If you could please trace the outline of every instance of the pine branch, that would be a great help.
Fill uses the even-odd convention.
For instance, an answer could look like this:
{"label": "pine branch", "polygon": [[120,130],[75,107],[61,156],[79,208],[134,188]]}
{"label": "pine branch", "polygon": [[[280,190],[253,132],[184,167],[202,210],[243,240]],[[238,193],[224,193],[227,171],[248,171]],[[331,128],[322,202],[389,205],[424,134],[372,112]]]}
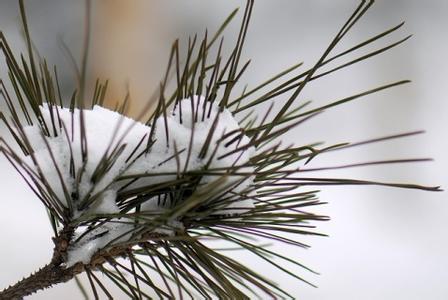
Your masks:
{"label": "pine branch", "polygon": [[12,300],[23,299],[23,297],[28,296],[36,292],[44,289],[49,288],[59,283],[63,283],[68,281],[72,279],[75,275],[74,269],[67,269],[64,267],[59,265],[49,264],[40,269],[36,272],[16,283],[15,285],[11,286],[0,292],[0,299],[8,300]]}
{"label": "pine branch", "polygon": [[[335,62],[397,31],[402,25],[395,26],[337,54],[332,54],[335,48],[371,6],[374,1],[362,1],[312,68],[297,75],[292,74],[302,65],[297,64],[236,95],[238,86],[250,64],[240,61],[255,1],[247,0],[236,42],[228,57],[223,52],[223,32],[238,10],[233,11],[214,35],[190,38],[183,58],[178,40],[172,44],[167,69],[154,97],[157,102],[150,118],[141,123],[124,117],[130,95],[113,111],[102,108],[109,82],[97,79],[90,102],[85,87],[89,37],[90,10],[87,6],[87,31],[78,84],[70,99],[62,99],[56,69],[49,68],[45,60],[37,61],[34,56],[23,1],[19,0],[28,56],[16,57],[4,35],[0,33],[0,48],[5,58],[15,99],[0,80],[0,95],[6,103],[7,113],[0,112],[0,119],[6,126],[16,145],[10,145],[0,136],[0,151],[22,177],[48,212],[55,237],[52,262],[33,274],[0,292],[0,299],[20,299],[35,292],[72,279],[79,274],[86,274],[94,298],[113,297],[103,281],[108,280],[131,299],[192,297],[235,299],[266,296],[270,298],[293,297],[278,285],[235,259],[224,249],[215,249],[209,241],[219,240],[232,248],[241,249],[306,284],[315,285],[293,272],[296,267],[312,270],[286,255],[269,250],[265,245],[274,242],[308,249],[298,238],[305,235],[325,236],[315,231],[313,222],[328,221],[328,217],[304,211],[321,203],[311,186],[350,185],[375,185],[440,192],[438,187],[357,179],[304,177],[301,173],[372,165],[427,161],[429,159],[388,159],[317,168],[306,167],[315,157],[331,151],[414,135],[420,132],[400,134],[355,143],[292,145],[284,146],[279,140],[289,131],[329,109],[408,82],[401,80],[339,99],[316,108],[307,109],[311,102],[296,103],[308,83],[391,49],[406,41],[408,37],[321,72],[322,67]],[[274,102],[259,120],[254,111],[259,105],[285,96],[289,90],[293,92],[272,118]],[[168,90],[170,78],[174,81],[175,88]],[[146,109],[137,120],[148,114]],[[159,278],[163,284],[154,283]]]}
{"label": "pine branch", "polygon": [[80,266],[74,266],[70,268],[66,268],[64,264],[64,256],[66,256],[67,247],[68,247],[72,233],[72,229],[64,229],[58,237],[53,239],[55,245],[51,262],[32,274],[0,292],[0,299],[23,299],[23,297],[30,295],[36,292],[50,287],[57,284],[69,281],[76,275],[82,272],[83,268]]}

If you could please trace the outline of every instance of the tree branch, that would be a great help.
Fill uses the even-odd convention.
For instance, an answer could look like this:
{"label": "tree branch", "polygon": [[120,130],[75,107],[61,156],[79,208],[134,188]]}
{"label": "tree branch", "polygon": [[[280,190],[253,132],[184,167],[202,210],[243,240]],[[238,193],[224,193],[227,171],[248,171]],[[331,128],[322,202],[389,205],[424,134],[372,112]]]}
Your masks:
{"label": "tree branch", "polygon": [[10,300],[23,299],[23,297],[30,295],[36,292],[50,287],[56,284],[66,282],[73,278],[76,274],[81,273],[83,269],[74,267],[66,269],[61,263],[57,265],[50,263],[29,276],[23,279],[12,286],[9,287],[0,292],[0,300]]}
{"label": "tree branch", "polygon": [[56,284],[66,282],[73,278],[76,275],[84,271],[84,268],[82,264],[77,264],[67,269],[64,264],[69,242],[73,234],[73,230],[71,227],[63,228],[58,237],[52,238],[55,245],[51,262],[42,268],[16,283],[0,292],[0,300],[23,299],[23,297],[30,295],[38,291],[52,286]]}
{"label": "tree branch", "polygon": [[[69,227],[65,227],[53,241],[55,245],[51,262],[32,274],[0,292],[0,300],[19,300],[36,292],[50,287],[57,284],[66,282],[72,279],[77,275],[82,273],[87,269],[93,270],[102,265],[109,259],[121,256],[127,252],[131,246],[127,245],[118,245],[109,249],[102,249],[92,257],[89,264],[77,263],[68,269],[65,264],[68,250],[73,233],[73,228]],[[145,240],[153,238],[160,238],[161,234],[147,233],[142,236]]]}

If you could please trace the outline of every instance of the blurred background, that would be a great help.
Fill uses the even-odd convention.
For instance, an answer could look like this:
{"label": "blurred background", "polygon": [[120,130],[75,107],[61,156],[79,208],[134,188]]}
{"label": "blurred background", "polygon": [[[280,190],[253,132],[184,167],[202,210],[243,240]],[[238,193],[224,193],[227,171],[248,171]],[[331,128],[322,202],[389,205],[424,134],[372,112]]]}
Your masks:
{"label": "blurred background", "polygon": [[[446,132],[448,116],[447,60],[448,48],[448,2],[444,0],[378,0],[374,6],[344,40],[340,49],[347,48],[406,20],[405,26],[391,37],[379,43],[377,47],[413,34],[406,43],[379,56],[314,82],[302,93],[301,100],[313,100],[317,106],[378,86],[403,79],[411,79],[412,83],[375,94],[328,111],[288,134],[286,138],[298,144],[320,141],[329,143],[352,142],[425,128],[426,134],[400,140],[359,147],[350,150],[323,155],[314,162],[314,167],[383,159],[434,157],[434,162],[361,168],[323,172],[318,176],[339,177],[448,186],[448,136]],[[436,193],[378,187],[327,187],[321,193],[321,199],[329,203],[313,211],[331,216],[331,221],[317,224],[319,231],[330,236],[303,239],[313,247],[309,250],[293,249],[290,256],[321,273],[317,275],[301,270],[296,272],[319,287],[313,288],[268,267],[258,270],[279,282],[294,295],[302,299],[448,299],[448,205],[446,192]],[[185,50],[189,35],[202,34],[206,28],[212,33],[235,7],[244,7],[244,1],[163,0],[92,0],[92,31],[89,76],[110,79],[107,101],[110,106],[123,99],[129,89],[133,102],[130,115],[137,115],[156,88],[165,68],[172,42],[178,37]],[[243,58],[253,60],[244,79],[251,87],[301,60],[307,68],[314,63],[356,6],[358,1],[257,0]],[[0,290],[50,261],[52,247],[50,226],[43,208],[2,156],[0,162],[0,180],[2,192],[0,199]],[[77,60],[81,54],[84,30],[84,1],[42,0],[26,2],[32,37],[40,54],[59,67],[65,93],[70,94],[75,82],[73,67],[63,47],[69,48]],[[17,0],[1,0],[0,5],[0,28],[17,51],[24,51]],[[83,299],[73,281],[34,295],[29,299]],[[238,18],[225,33],[227,45],[231,46],[239,25]],[[2,60],[0,72],[2,78],[7,78],[6,68]]]}

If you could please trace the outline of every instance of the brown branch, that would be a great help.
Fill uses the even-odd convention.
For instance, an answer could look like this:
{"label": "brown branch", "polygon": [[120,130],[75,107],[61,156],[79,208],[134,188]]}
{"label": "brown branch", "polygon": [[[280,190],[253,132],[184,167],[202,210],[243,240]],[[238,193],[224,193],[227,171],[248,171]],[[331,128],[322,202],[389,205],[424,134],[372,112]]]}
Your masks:
{"label": "brown branch", "polygon": [[[0,300],[14,300],[21,299],[34,293],[45,289],[57,284],[67,282],[79,274],[83,273],[86,269],[93,270],[107,262],[111,258],[115,258],[126,254],[133,245],[118,245],[108,249],[102,249],[92,257],[89,264],[84,264],[80,261],[70,268],[66,268],[65,264],[67,256],[67,252],[73,233],[73,228],[68,227],[63,229],[57,237],[52,239],[55,245],[51,262],[34,273],[0,292]],[[150,239],[156,239],[161,237],[161,234],[147,233],[142,235],[142,241]],[[136,244],[141,241],[135,241]]]}
{"label": "brown branch", "polygon": [[29,276],[23,279],[12,286],[9,287],[0,292],[0,300],[23,299],[23,297],[30,295],[36,292],[50,287],[56,284],[66,282],[73,278],[76,274],[81,273],[83,269],[76,266],[68,269],[61,265],[50,263]]}
{"label": "brown branch", "polygon": [[58,237],[52,238],[55,245],[51,262],[42,268],[16,283],[0,292],[0,300],[21,299],[36,292],[50,287],[56,284],[66,282],[71,279],[76,275],[84,271],[84,268],[82,264],[77,264],[73,267],[67,268],[64,265],[66,255],[70,239],[73,234],[73,228],[67,227],[61,231]]}

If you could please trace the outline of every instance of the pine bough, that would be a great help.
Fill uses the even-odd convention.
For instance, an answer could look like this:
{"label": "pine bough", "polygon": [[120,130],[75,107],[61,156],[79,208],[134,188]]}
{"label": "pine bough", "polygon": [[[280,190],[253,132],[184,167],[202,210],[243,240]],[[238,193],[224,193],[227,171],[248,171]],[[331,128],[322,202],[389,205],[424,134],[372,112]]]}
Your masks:
{"label": "pine bough", "polygon": [[[79,86],[70,99],[62,99],[56,68],[49,68],[45,60],[36,60],[32,47],[23,2],[19,1],[28,49],[27,56],[16,57],[2,33],[0,45],[9,70],[9,80],[14,92],[13,97],[2,80],[0,92],[7,108],[0,116],[11,136],[0,138],[0,150],[32,190],[48,212],[54,234],[54,255],[48,265],[0,293],[0,299],[18,299],[58,283],[70,280],[82,273],[86,274],[94,298],[115,297],[102,280],[108,280],[130,298],[211,298],[242,299],[256,295],[277,298],[292,297],[271,279],[257,273],[232,257],[232,252],[214,248],[213,241],[223,241],[243,250],[302,281],[311,284],[294,272],[294,267],[308,268],[284,254],[274,252],[262,244],[268,241],[302,247],[308,247],[296,239],[303,235],[320,235],[309,222],[328,220],[326,216],[305,212],[306,208],[320,204],[315,190],[306,187],[332,185],[379,185],[435,191],[440,188],[337,178],[303,177],[307,164],[319,154],[355,146],[412,135],[420,132],[405,133],[357,143],[325,146],[318,144],[286,146],[279,141],[283,134],[327,109],[406,82],[401,80],[311,109],[297,99],[308,83],[356,63],[370,58],[404,42],[406,38],[344,62],[347,56],[397,31],[401,24],[368,39],[342,52],[335,53],[334,49],[374,2],[361,2],[312,68],[293,75],[302,64],[293,66],[252,89],[236,94],[242,75],[250,64],[240,61],[254,1],[248,1],[234,48],[228,56],[222,53],[222,32],[238,11],[233,12],[211,38],[206,33],[202,40],[190,38],[186,53],[182,55],[177,41],[173,44],[166,73],[160,84],[156,98],[137,121],[126,117],[127,99],[112,111],[104,107],[107,85],[97,80],[92,97],[87,97],[84,91],[87,50],[84,54]],[[404,159],[356,164],[341,167],[375,164],[419,161],[423,159]],[[254,113],[258,106],[271,104],[263,116]],[[286,100],[280,108],[274,108],[272,104],[280,99]]]}

